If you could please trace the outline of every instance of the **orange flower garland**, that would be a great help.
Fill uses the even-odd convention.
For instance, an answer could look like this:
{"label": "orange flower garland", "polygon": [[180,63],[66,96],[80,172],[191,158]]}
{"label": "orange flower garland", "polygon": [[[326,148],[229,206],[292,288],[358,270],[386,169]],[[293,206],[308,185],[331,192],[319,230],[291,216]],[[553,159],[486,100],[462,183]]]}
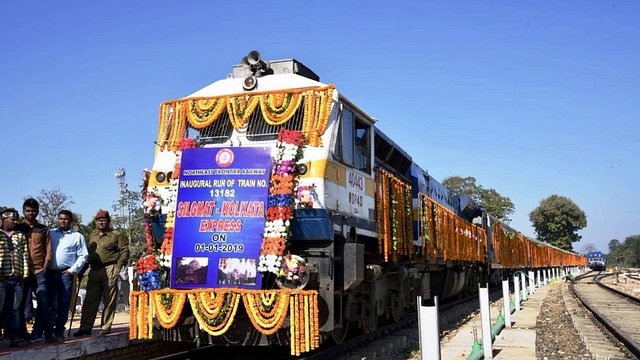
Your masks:
{"label": "orange flower garland", "polygon": [[237,129],[243,128],[247,123],[250,117],[260,101],[260,97],[249,94],[245,94],[237,96],[228,97],[227,110],[232,125]]}
{"label": "orange flower garland", "polygon": [[273,126],[282,125],[292,117],[300,106],[302,99],[302,93],[276,93],[270,94],[268,93],[261,96],[260,104],[263,117],[268,124]]}
{"label": "orange flower garland", "polygon": [[184,136],[186,132],[187,120],[187,109],[188,104],[185,102],[175,103],[173,118],[172,116],[173,122],[170,130],[168,142],[168,150],[173,151],[177,151]]}
{"label": "orange flower garland", "polygon": [[283,255],[286,249],[286,242],[285,238],[279,237],[275,238],[264,238],[261,247],[261,252],[265,254],[273,254],[277,256]]}
{"label": "orange flower garland", "polygon": [[174,229],[173,227],[169,227],[167,226],[165,230],[165,234],[163,240],[160,250],[162,254],[168,255],[172,255],[173,241]]}
{"label": "orange flower garland", "polygon": [[201,327],[208,333],[214,336],[219,336],[225,333],[230,327],[236,314],[240,298],[238,293],[222,291],[216,292],[213,291],[209,292],[192,292],[188,294],[194,316],[198,321]]}
{"label": "orange flower garland", "polygon": [[158,134],[155,151],[155,154],[166,147],[166,143],[170,135],[172,129],[170,126],[172,125],[169,120],[171,115],[172,104],[168,103],[164,103],[160,105],[159,117],[158,130]]}
{"label": "orange flower garland", "polygon": [[411,201],[411,185],[406,184],[401,180],[385,170],[379,169],[376,172],[376,201],[378,216],[377,222],[378,232],[378,243],[379,249],[384,256],[384,261],[397,261],[397,256],[402,255],[413,256],[412,212],[406,209],[412,209]]}
{"label": "orange flower garland", "polygon": [[319,345],[319,328],[317,312],[317,294],[301,292],[291,293],[289,300],[290,335],[291,355],[298,356],[302,353],[316,349]]}
{"label": "orange flower garland", "polygon": [[332,99],[334,86],[331,85],[321,91],[314,89],[310,89],[305,92],[304,117],[302,132],[307,134],[309,146],[317,147],[322,146],[322,142],[321,138],[328,124],[332,105]]}
{"label": "orange flower garland", "polygon": [[131,295],[134,300],[138,301],[133,303],[137,305],[137,309],[130,312],[130,318],[135,320],[133,325],[134,329],[130,330],[130,334],[134,333],[136,334],[135,338],[140,339],[149,339],[153,337],[153,327],[151,326],[153,318],[153,314],[150,308],[149,295],[143,291],[133,291]]}
{"label": "orange flower garland", "polygon": [[[203,329],[213,336],[219,336],[225,333],[232,324],[241,298],[251,322],[258,331],[267,335],[272,335],[282,328],[285,319],[289,316],[291,354],[299,354],[316,349],[320,346],[319,325],[318,296],[317,291],[265,290],[244,290],[240,289],[226,290],[184,290],[166,289],[147,293],[140,291],[132,291],[130,297],[133,305],[130,314],[130,339],[151,339],[153,335],[153,319],[154,313],[160,325],[167,329],[175,326],[188,298],[195,318]],[[172,294],[171,306],[167,308],[161,301],[164,294]],[[172,320],[167,319],[171,316]]]}
{"label": "orange flower garland", "polygon": [[245,308],[254,327],[260,332],[266,335],[271,335],[279,330],[287,317],[288,303],[288,297],[283,294],[275,291],[270,292],[256,293],[250,293],[244,294],[243,299]]}
{"label": "orange flower garland", "polygon": [[263,117],[269,125],[282,125],[289,121],[300,107],[304,97],[304,113],[302,131],[308,138],[308,144],[315,147],[322,146],[321,136],[325,133],[331,113],[334,85],[329,85],[325,87],[318,87],[272,91],[246,93],[215,97],[203,97],[173,100],[165,102],[160,106],[160,116],[156,143],[160,145],[156,150],[167,148],[173,151],[178,150],[180,141],[185,136],[187,123],[195,129],[201,129],[211,125],[219,118],[225,106],[232,125],[235,129],[241,129],[246,126],[249,119],[259,104]]}
{"label": "orange flower garland", "polygon": [[299,344],[297,343],[298,339],[297,329],[296,324],[298,323],[298,319],[296,317],[297,313],[297,309],[295,299],[295,294],[289,298],[290,316],[290,333],[291,355],[295,356],[299,355]]}
{"label": "orange flower garland", "polygon": [[205,128],[210,125],[215,121],[216,121],[226,107],[227,103],[227,99],[223,97],[224,98],[195,99],[189,101],[189,111],[187,111],[188,120],[192,127],[199,129]]}
{"label": "orange flower garland", "polygon": [[[156,318],[161,326],[167,329],[174,327],[178,321],[182,312],[187,296],[185,292],[175,292],[170,289],[166,289],[162,290],[150,292],[150,296],[156,314]],[[163,302],[163,296],[171,294],[171,305],[167,308]]]}
{"label": "orange flower garland", "polygon": [[130,306],[130,310],[129,314],[130,319],[129,323],[130,325],[129,338],[134,339],[138,337],[138,329],[137,331],[138,323],[138,309],[139,305],[138,300],[138,291],[130,291],[130,296],[129,303],[134,305]]}
{"label": "orange flower garland", "polygon": [[292,189],[294,185],[294,180],[293,176],[285,176],[278,174],[272,174],[272,188],[270,193],[277,195],[287,195],[291,194]]}

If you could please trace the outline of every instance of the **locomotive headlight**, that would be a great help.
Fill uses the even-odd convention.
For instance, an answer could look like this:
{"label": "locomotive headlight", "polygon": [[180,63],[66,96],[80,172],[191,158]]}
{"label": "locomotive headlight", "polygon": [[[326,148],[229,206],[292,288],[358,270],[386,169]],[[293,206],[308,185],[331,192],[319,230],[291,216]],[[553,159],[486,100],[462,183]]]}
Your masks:
{"label": "locomotive headlight", "polygon": [[296,165],[296,171],[297,171],[299,175],[304,175],[306,174],[308,170],[308,166],[305,164],[300,164]]}
{"label": "locomotive headlight", "polygon": [[166,179],[166,174],[162,172],[158,172],[156,175],[156,181],[159,183],[163,183]]}
{"label": "locomotive headlight", "polygon": [[255,88],[257,84],[257,79],[255,76],[251,75],[247,76],[243,79],[243,88],[246,90],[251,90]]}

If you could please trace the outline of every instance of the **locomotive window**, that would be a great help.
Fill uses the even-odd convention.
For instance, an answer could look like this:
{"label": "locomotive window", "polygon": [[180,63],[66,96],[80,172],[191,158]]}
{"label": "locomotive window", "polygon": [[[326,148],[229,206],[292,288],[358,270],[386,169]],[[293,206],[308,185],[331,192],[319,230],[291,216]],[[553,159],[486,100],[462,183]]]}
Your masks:
{"label": "locomotive window", "polygon": [[278,134],[281,128],[301,131],[304,117],[304,106],[301,105],[296,111],[291,119],[280,125],[271,125],[266,122],[259,107],[252,113],[248,121],[247,128],[247,138],[251,141],[265,141],[277,139]]}
{"label": "locomotive window", "polygon": [[346,108],[343,108],[342,115],[342,122],[341,126],[342,132],[342,149],[343,147],[342,159],[346,164],[350,165],[354,165],[354,115],[351,111]]}
{"label": "locomotive window", "polygon": [[355,126],[355,143],[354,162],[355,168],[365,172],[369,172],[369,158],[370,154],[369,145],[369,140],[370,138],[369,133],[370,127],[364,124],[359,121],[356,121]]}
{"label": "locomotive window", "polygon": [[229,140],[233,131],[233,127],[230,122],[227,110],[223,110],[223,112],[217,120],[205,128],[201,129],[194,129],[187,121],[187,132],[186,137],[194,138],[198,139],[200,146],[208,144],[222,144]]}
{"label": "locomotive window", "polygon": [[334,149],[334,155],[342,160],[346,164],[365,172],[370,172],[370,126],[356,118],[354,114],[350,109],[343,107],[342,112],[341,122],[339,127],[337,139]]}

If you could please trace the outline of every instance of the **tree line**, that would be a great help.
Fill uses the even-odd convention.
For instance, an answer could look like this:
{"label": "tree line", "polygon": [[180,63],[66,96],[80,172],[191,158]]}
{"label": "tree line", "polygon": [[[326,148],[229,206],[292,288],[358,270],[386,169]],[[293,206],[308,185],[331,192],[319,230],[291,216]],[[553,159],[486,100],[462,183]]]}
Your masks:
{"label": "tree line", "polygon": [[626,237],[624,241],[621,242],[617,239],[613,239],[609,241],[608,246],[609,253],[606,256],[607,266],[632,267],[636,268],[640,267],[640,234]]}
{"label": "tree line", "polygon": [[[587,217],[584,211],[568,197],[555,194],[541,200],[539,206],[529,213],[529,218],[535,231],[537,240],[550,244],[564,250],[573,251],[573,243],[582,240],[578,232],[587,226]],[[468,196],[489,213],[502,222],[507,224],[512,220],[508,217],[515,212],[515,206],[509,197],[504,196],[492,188],[487,188],[477,184],[474,177],[451,176],[444,179],[441,183],[455,194]]]}

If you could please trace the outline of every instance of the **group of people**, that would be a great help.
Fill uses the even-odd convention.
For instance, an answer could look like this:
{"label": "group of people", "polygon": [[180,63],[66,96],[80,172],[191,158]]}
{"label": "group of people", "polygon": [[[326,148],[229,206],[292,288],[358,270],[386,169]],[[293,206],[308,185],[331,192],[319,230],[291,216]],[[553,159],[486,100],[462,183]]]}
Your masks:
{"label": "group of people", "polygon": [[[118,295],[118,281],[120,273],[129,261],[129,248],[122,234],[110,227],[110,214],[106,211],[99,211],[95,217],[96,227],[86,238],[72,228],[73,214],[68,210],[58,211],[57,227],[50,228],[38,222],[39,204],[34,198],[25,199],[22,207],[24,219],[21,223],[19,213],[14,207],[1,211],[0,252],[0,299],[3,327],[10,340],[10,347],[27,347],[29,342],[65,342],[64,333],[69,316],[69,309],[74,293],[74,283],[77,279],[78,285],[87,274],[86,296],[83,304],[80,328],[72,335],[76,337],[90,335],[101,300],[104,304],[101,322],[101,335],[109,334],[114,319]],[[28,333],[25,312],[27,301],[33,295],[36,301],[35,320],[32,331]]]}

